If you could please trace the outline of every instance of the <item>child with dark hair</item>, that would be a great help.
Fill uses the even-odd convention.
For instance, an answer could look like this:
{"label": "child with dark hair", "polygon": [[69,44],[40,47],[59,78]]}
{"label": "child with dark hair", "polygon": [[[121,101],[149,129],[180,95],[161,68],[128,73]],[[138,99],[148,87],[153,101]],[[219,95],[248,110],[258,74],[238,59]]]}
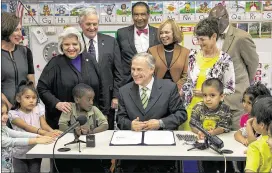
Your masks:
{"label": "child with dark hair", "polygon": [[269,97],[264,97],[259,99],[254,103],[252,108],[251,115],[253,118],[252,126],[256,132],[257,133],[261,135],[261,137],[257,140],[251,143],[248,147],[247,153],[247,157],[245,171],[246,173],[253,172],[270,172],[272,167],[272,154],[270,150],[269,146],[267,142],[269,138],[268,133],[268,129],[270,124],[272,120],[272,96],[267,96]]}
{"label": "child with dark hair", "polygon": [[[223,92],[224,86],[222,82],[217,78],[210,78],[203,82],[201,90],[203,97],[203,101],[196,104],[192,110],[191,121],[195,120],[207,131],[212,135],[216,135],[229,132],[231,130],[232,118],[232,114],[230,109],[228,105],[223,102],[224,96]],[[213,162],[209,161],[201,161],[200,164],[200,169],[205,172],[216,172],[217,170],[224,171],[224,162],[216,161]],[[204,139],[204,134],[193,126],[191,126],[192,131],[197,134],[200,139]],[[235,172],[229,169],[233,169],[229,162],[226,164],[230,165],[228,171]]]}
{"label": "child with dark hair", "polygon": [[246,146],[252,142],[256,140],[256,135],[254,131],[252,126],[253,118],[250,118],[250,114],[254,100],[259,96],[271,96],[269,89],[266,88],[265,85],[260,82],[257,83],[251,86],[246,89],[243,95],[243,99],[242,100],[244,109],[246,113],[247,114],[242,115],[241,119],[240,120],[240,124],[241,128],[236,132],[234,136],[237,141],[245,145]]}
{"label": "child with dark hair", "polygon": [[[3,99],[1,102],[1,126],[2,124],[1,131],[2,135],[1,142],[1,172],[11,172],[12,170],[12,149],[13,147],[24,146],[28,146],[36,144],[48,144],[53,142],[54,140],[53,138],[45,136],[40,136],[36,134],[33,133],[23,132],[16,131],[6,126],[6,124],[8,120],[8,105]],[[40,172],[40,170],[35,170],[31,169],[31,164],[27,170],[21,169],[20,172]],[[16,172],[16,170],[13,171]]]}
{"label": "child with dark hair", "polygon": [[[193,109],[192,111],[192,115],[191,119],[193,119],[200,123],[203,127],[206,130],[212,135],[216,135],[221,134],[227,132],[229,132],[231,128],[231,122],[232,115],[229,106],[223,103],[224,96],[223,91],[224,87],[222,82],[219,79],[215,78],[211,78],[207,80],[202,84],[202,86],[203,102],[199,102]],[[204,135],[203,133],[192,126],[192,131],[198,135],[200,139],[204,139]]]}
{"label": "child with dark hair", "polygon": [[[47,123],[44,116],[45,112],[44,106],[38,103],[38,94],[36,90],[33,85],[33,82],[22,81],[19,85],[16,95],[15,101],[15,105],[13,110],[9,111],[9,117],[11,121],[12,128],[17,131],[34,133],[45,136],[55,137],[59,136],[62,132],[58,130],[53,130]],[[19,146],[13,148],[13,163],[15,172],[22,172],[30,170],[35,170],[39,172],[40,171],[41,159],[27,159],[25,155],[33,146]],[[21,170],[25,168],[28,170]]]}
{"label": "child with dark hair", "polygon": [[[73,124],[76,120],[76,119],[79,115],[83,115],[87,116],[88,122],[87,120],[86,124],[80,127],[80,133],[85,135],[88,134],[96,133],[104,131],[108,129],[108,123],[106,118],[100,110],[95,106],[93,106],[93,100],[95,96],[94,90],[88,85],[81,83],[80,83],[73,88],[72,92],[74,99],[75,103],[72,104],[72,109],[73,110],[68,113],[62,113],[59,120],[59,128],[62,132],[69,128],[69,124]],[[77,131],[79,130],[78,128]]]}
{"label": "child with dark hair", "polygon": [[[97,133],[108,130],[108,122],[106,118],[100,110],[95,106],[93,106],[93,102],[95,95],[94,90],[88,85],[81,83],[73,87],[72,93],[75,103],[72,103],[72,110],[68,113],[62,113],[59,120],[59,128],[62,132],[69,128],[69,124],[70,125],[76,122],[76,118],[83,115],[87,117],[87,123],[75,129],[75,136],[77,137],[81,135],[84,135]],[[86,172],[96,172],[94,173],[104,172],[103,163],[99,160],[93,160],[81,159],[77,160],[73,159],[66,159],[64,160],[58,159],[57,162],[60,166],[61,172],[79,172],[77,171]]]}

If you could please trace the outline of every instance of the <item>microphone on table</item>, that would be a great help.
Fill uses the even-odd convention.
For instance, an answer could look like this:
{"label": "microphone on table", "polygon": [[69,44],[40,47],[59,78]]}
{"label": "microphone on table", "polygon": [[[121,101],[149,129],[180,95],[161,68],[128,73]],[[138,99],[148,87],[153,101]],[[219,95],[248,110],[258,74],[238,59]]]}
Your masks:
{"label": "microphone on table", "polygon": [[224,147],[224,143],[221,139],[216,136],[213,136],[210,134],[204,129],[203,128],[195,119],[191,119],[190,124],[196,128],[203,133],[208,141],[208,143],[207,143],[211,149],[212,149],[221,154],[222,152],[219,150]]}
{"label": "microphone on table", "polygon": [[72,124],[69,128],[62,133],[58,138],[59,139],[65,135],[69,132],[74,129],[79,125],[81,126],[85,124],[87,121],[87,117],[83,115],[79,116],[76,120],[76,122]]}

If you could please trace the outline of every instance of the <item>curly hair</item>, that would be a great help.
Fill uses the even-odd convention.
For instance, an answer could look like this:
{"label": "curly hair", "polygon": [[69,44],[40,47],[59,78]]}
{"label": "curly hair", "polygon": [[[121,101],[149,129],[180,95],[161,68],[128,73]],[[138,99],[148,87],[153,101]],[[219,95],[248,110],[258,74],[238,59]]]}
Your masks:
{"label": "curly hair", "polygon": [[10,42],[10,38],[9,40],[10,35],[14,32],[17,27],[19,23],[19,19],[20,20],[15,14],[6,12],[2,12],[1,15],[1,40],[3,40],[9,42]]}

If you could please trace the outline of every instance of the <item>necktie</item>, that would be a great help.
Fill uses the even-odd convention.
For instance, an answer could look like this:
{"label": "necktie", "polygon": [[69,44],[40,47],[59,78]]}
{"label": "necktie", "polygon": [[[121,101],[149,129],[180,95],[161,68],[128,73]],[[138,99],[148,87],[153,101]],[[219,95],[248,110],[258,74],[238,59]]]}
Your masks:
{"label": "necktie", "polygon": [[148,102],[148,98],[147,93],[146,93],[148,88],[144,87],[145,88],[142,88],[141,100],[144,110],[147,106]]}
{"label": "necktie", "polygon": [[148,33],[148,29],[144,29],[142,30],[138,30],[136,31],[139,37],[142,33],[143,33],[147,35]]}
{"label": "necktie", "polygon": [[90,43],[89,41],[90,44],[88,52],[91,54],[92,58],[94,58],[96,61],[96,55],[95,48],[93,43],[93,39],[90,39]]}

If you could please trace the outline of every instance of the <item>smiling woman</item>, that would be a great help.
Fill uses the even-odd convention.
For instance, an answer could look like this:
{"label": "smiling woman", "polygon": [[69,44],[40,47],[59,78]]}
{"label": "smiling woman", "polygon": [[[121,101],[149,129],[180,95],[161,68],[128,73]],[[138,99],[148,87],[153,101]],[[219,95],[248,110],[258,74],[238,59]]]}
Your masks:
{"label": "smiling woman", "polygon": [[224,87],[224,94],[228,95],[233,93],[235,89],[235,77],[233,63],[231,57],[227,54],[217,48],[216,43],[219,33],[218,23],[216,19],[204,19],[199,22],[195,28],[195,34],[200,46],[201,50],[192,50],[189,56],[188,73],[187,82],[182,86],[182,91],[186,107],[187,107],[188,120],[183,124],[182,129],[186,130],[190,130],[189,122],[190,120],[192,110],[195,105],[201,101],[203,101],[203,97],[201,89],[203,82],[207,79],[213,78],[217,78],[223,83]]}
{"label": "smiling woman", "polygon": [[3,64],[1,70],[2,75],[1,76],[1,92],[2,98],[9,106],[10,109],[14,103],[15,99],[15,91],[19,84],[23,80],[29,80],[35,83],[34,74],[33,59],[31,50],[23,46],[19,45],[22,38],[22,34],[21,30],[22,28],[19,22],[19,18],[14,15],[14,14],[6,12],[2,12],[1,15],[1,56],[1,63]]}
{"label": "smiling woman", "polygon": [[163,79],[169,79],[177,84],[179,91],[185,82],[187,77],[187,72],[188,62],[189,50],[186,48],[179,45],[182,40],[182,32],[177,24],[172,19],[168,19],[161,24],[158,29],[158,39],[163,43],[149,48],[148,52],[153,55],[156,60],[155,74],[158,78]]}
{"label": "smiling woman", "polygon": [[98,98],[100,94],[99,88],[100,80],[98,74],[98,70],[97,63],[95,59],[90,57],[88,53],[84,52],[84,43],[81,35],[79,31],[73,27],[69,27],[64,30],[60,35],[58,39],[58,48],[60,55],[55,57],[50,60],[44,69],[38,82],[37,88],[41,99],[46,107],[46,120],[49,125],[53,128],[58,128],[58,124],[61,112],[67,113],[71,111],[71,101],[73,103],[72,90],[76,85],[80,83],[84,83],[90,86],[94,89],[95,94],[94,105],[98,106]]}

